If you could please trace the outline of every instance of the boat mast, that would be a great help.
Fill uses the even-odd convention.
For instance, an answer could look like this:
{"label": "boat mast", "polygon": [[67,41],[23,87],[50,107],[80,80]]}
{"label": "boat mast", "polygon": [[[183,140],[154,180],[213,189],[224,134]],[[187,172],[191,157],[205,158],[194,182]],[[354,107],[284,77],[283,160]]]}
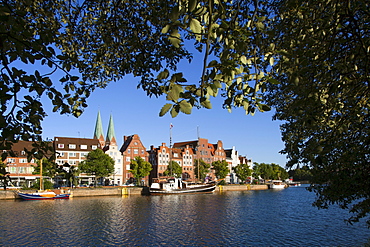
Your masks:
{"label": "boat mast", "polygon": [[199,152],[199,143],[200,139],[199,130],[199,126],[197,126],[197,134],[198,138],[197,147],[197,158],[198,168],[197,166],[198,170],[197,168],[198,172],[198,181],[200,181],[200,167],[199,162],[200,164],[199,156],[200,156],[198,152]]}
{"label": "boat mast", "polygon": [[40,190],[42,191],[44,186],[43,185],[43,175],[42,177],[43,172],[42,157],[40,160]]}
{"label": "boat mast", "polygon": [[170,175],[172,178],[172,171],[173,173],[172,168],[172,128],[173,126],[171,122],[170,127],[170,155],[169,153],[170,157],[169,156],[170,160],[169,163],[170,167]]}

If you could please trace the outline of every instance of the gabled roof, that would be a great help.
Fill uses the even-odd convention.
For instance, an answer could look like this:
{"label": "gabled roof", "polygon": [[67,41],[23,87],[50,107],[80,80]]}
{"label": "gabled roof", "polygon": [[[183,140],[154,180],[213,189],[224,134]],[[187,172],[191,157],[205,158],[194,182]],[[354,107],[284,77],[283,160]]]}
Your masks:
{"label": "gabled roof", "polygon": [[[100,143],[98,139],[76,138],[62,137],[55,137],[54,140],[55,150],[72,151],[90,151],[92,150],[92,146],[96,146],[101,149]],[[75,147],[76,148],[70,148],[69,145],[74,143]],[[64,148],[59,148],[59,144],[64,144]],[[84,148],[85,146],[83,145],[86,145],[86,149]]]}
{"label": "gabled roof", "polygon": [[[18,141],[17,143],[13,143],[11,150],[14,154],[15,155],[14,157],[27,157],[27,153],[21,151],[26,151],[24,150],[30,151],[35,147],[33,146],[34,142],[32,141]],[[51,142],[48,143],[49,146],[52,147],[53,143]],[[51,151],[48,151],[47,156],[48,154],[52,155]],[[9,150],[3,150],[6,151],[11,151]],[[7,156],[9,157],[13,157],[14,156]]]}
{"label": "gabled roof", "polygon": [[120,150],[122,153],[126,151],[129,146],[130,146],[133,141],[136,141],[141,144],[137,146],[139,146],[143,147],[145,150],[145,147],[141,141],[139,136],[136,134],[129,136],[125,136],[124,138],[124,142],[121,148],[120,149]]}
{"label": "gabled roof", "polygon": [[198,140],[194,140],[196,141],[192,141],[180,142],[174,143],[173,147],[176,148],[182,147],[186,147],[186,145],[189,145],[190,148],[196,148],[198,144]]}

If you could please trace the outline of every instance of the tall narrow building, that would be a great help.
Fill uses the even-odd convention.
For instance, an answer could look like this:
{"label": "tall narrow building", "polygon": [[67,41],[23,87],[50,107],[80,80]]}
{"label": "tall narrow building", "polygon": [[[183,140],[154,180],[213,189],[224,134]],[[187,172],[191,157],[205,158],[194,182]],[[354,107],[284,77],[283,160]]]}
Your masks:
{"label": "tall narrow building", "polygon": [[104,152],[114,159],[115,163],[114,168],[115,166],[114,172],[110,177],[110,183],[112,184],[119,185],[123,185],[124,181],[123,172],[124,171],[123,166],[123,157],[120,151],[119,150],[116,139],[114,126],[113,119],[112,115],[110,115],[110,121],[109,119],[108,129],[105,141]]}
{"label": "tall narrow building", "polygon": [[100,111],[98,111],[98,113],[96,121],[94,135],[93,139],[98,139],[101,147],[103,147],[105,146],[105,142],[103,132],[102,122],[101,119]]}

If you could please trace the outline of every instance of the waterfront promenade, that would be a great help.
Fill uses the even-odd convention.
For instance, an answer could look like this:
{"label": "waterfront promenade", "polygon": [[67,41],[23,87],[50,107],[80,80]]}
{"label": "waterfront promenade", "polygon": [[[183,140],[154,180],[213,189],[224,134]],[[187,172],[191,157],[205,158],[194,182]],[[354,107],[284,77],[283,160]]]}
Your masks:
{"label": "waterfront promenade", "polygon": [[[70,189],[72,197],[87,197],[108,196],[114,196],[137,195],[147,195],[147,187],[105,187],[100,188],[78,188]],[[259,190],[264,190],[268,189],[268,185],[252,185],[246,184],[248,185],[220,185],[216,187],[216,191],[221,191],[219,192],[228,191],[236,191]],[[10,189],[5,191],[0,189],[0,200],[9,200],[18,198],[14,190]],[[68,191],[70,188],[63,188],[64,191]],[[35,192],[35,190],[31,190],[29,191],[23,191],[26,192]]]}

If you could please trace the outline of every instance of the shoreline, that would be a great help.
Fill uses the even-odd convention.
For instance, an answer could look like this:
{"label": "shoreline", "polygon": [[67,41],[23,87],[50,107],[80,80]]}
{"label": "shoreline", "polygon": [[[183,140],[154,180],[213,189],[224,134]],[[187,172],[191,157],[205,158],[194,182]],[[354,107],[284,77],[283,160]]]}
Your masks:
{"label": "shoreline", "polygon": [[[66,188],[62,188],[65,192],[70,190],[71,194],[70,198],[77,197],[87,197],[110,196],[120,196],[137,195],[148,196],[148,187],[119,187],[107,188],[102,188],[76,188],[72,189]],[[215,191],[221,192],[228,191],[237,191],[260,190],[267,190],[269,185],[255,185],[245,184],[243,185],[218,185]],[[0,190],[0,200],[10,200],[19,199],[18,195],[15,194],[16,190],[12,189],[8,189],[6,190]],[[37,190],[25,190],[21,192],[31,193]]]}

